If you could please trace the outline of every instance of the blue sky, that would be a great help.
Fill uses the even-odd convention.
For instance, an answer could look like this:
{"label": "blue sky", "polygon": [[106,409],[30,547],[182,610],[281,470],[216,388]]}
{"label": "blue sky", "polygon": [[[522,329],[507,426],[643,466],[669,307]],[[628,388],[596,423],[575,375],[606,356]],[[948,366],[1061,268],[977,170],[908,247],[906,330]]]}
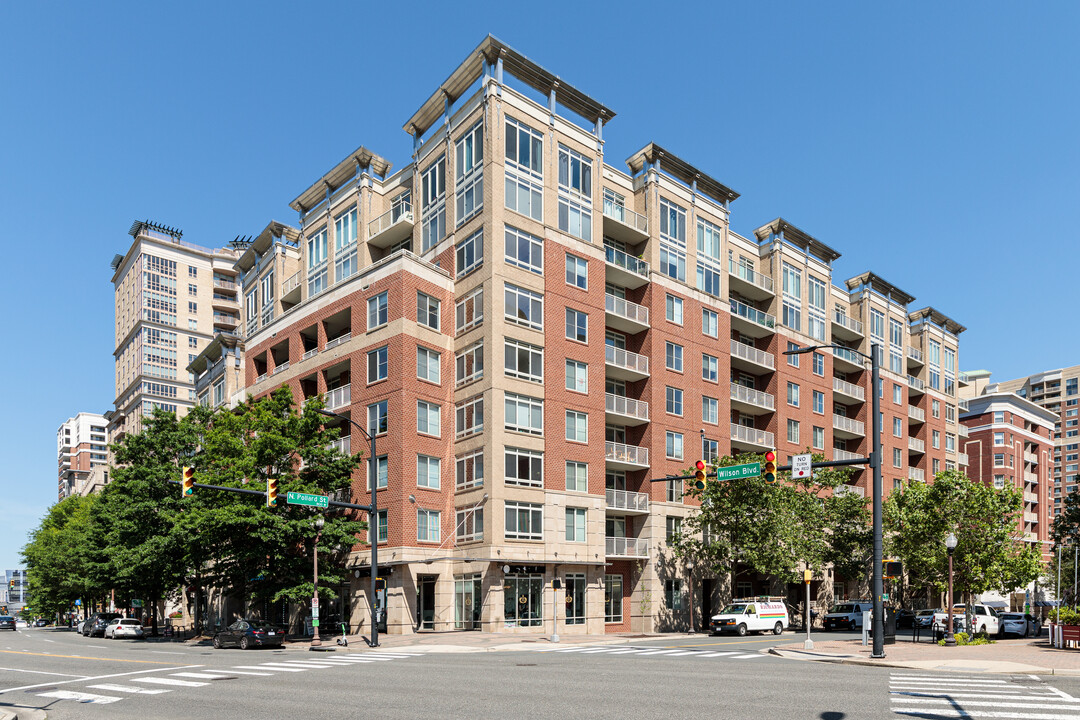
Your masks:
{"label": "blue sky", "polygon": [[401,165],[412,151],[403,123],[489,31],[617,112],[605,130],[606,161],[617,164],[653,140],[743,194],[732,206],[732,228],[743,234],[779,215],[843,253],[835,265],[840,280],[870,269],[916,297],[912,309],[930,304],[969,328],[961,337],[961,368],[990,368],[998,381],[1080,362],[1076,329],[1061,324],[1080,253],[1071,214],[1080,196],[1080,153],[1076,139],[1080,74],[1073,50],[1080,9],[1076,3],[810,3],[579,3],[507,4],[329,3],[2,3],[0,58],[0,202],[7,239],[3,326],[8,342],[0,363],[6,386],[2,425],[13,452],[0,467],[0,569],[14,567],[27,534],[56,497],[55,429],[80,410],[104,412],[113,401],[111,257],[127,248],[130,222],[147,218],[184,229],[184,240],[212,246],[261,230],[270,219],[296,223],[288,202],[361,143]]}

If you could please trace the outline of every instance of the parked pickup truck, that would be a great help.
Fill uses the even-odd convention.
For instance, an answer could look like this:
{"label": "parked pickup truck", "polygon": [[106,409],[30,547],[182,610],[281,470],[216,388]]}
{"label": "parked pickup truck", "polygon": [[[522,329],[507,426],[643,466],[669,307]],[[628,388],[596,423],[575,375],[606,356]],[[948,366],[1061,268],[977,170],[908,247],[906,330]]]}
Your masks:
{"label": "parked pickup truck", "polygon": [[[974,633],[985,633],[990,636],[996,636],[1000,634],[1001,624],[995,609],[983,604],[964,605],[955,603],[953,607],[954,625],[954,632],[962,631],[968,621]],[[940,628],[946,628],[948,615],[947,611],[940,611],[934,614],[933,622]]]}

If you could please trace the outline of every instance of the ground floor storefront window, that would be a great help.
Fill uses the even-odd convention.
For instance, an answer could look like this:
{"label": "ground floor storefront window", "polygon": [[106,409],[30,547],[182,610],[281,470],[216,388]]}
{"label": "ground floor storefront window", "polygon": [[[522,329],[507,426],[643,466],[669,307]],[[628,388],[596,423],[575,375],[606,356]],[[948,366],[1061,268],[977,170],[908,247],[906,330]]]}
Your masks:
{"label": "ground floor storefront window", "polygon": [[605,576],[605,623],[623,623],[623,575],[609,574]]}
{"label": "ground floor storefront window", "polygon": [[565,594],[566,612],[565,625],[579,625],[585,623],[585,599],[586,577],[584,573],[568,573],[565,577]]}
{"label": "ground floor storefront window", "polygon": [[543,577],[539,574],[518,574],[506,576],[504,584],[504,619],[506,627],[537,627],[543,624]]}
{"label": "ground floor storefront window", "polygon": [[477,573],[456,577],[455,581],[454,628],[468,630],[479,628],[481,621],[481,575]]}

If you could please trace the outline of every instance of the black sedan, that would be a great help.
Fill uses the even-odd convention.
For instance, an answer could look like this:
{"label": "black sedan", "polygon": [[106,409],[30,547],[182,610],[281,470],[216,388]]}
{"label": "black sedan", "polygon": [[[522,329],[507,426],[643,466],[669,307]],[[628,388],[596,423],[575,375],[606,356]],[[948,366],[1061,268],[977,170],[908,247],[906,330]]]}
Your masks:
{"label": "black sedan", "polygon": [[213,646],[219,649],[226,646],[234,645],[244,650],[255,647],[272,646],[280,647],[283,642],[285,633],[279,627],[261,620],[253,619],[241,619],[228,626],[225,630],[219,631],[213,638]]}
{"label": "black sedan", "polygon": [[13,631],[17,631],[16,624],[16,619],[11,616],[0,616],[0,629],[9,629]]}
{"label": "black sedan", "polygon": [[896,611],[896,626],[899,628],[910,628],[914,627],[915,613],[910,610],[904,609],[900,609]]}

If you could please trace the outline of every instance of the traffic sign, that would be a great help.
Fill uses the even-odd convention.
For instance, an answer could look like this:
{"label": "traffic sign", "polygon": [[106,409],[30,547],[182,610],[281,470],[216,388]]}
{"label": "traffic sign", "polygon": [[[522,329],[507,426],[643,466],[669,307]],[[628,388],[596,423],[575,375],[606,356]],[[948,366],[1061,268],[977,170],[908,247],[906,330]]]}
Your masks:
{"label": "traffic sign", "polygon": [[311,602],[312,608],[316,608],[320,605],[319,604],[318,596],[313,596]]}
{"label": "traffic sign", "polygon": [[716,468],[716,479],[720,481],[740,479],[759,476],[761,473],[761,464],[757,462],[740,465],[721,467]]}
{"label": "traffic sign", "polygon": [[802,454],[791,457],[791,473],[793,478],[806,478],[811,476],[811,470],[812,454]]}
{"label": "traffic sign", "polygon": [[328,508],[329,497],[325,495],[320,495],[292,492],[287,492],[287,503],[322,508]]}

